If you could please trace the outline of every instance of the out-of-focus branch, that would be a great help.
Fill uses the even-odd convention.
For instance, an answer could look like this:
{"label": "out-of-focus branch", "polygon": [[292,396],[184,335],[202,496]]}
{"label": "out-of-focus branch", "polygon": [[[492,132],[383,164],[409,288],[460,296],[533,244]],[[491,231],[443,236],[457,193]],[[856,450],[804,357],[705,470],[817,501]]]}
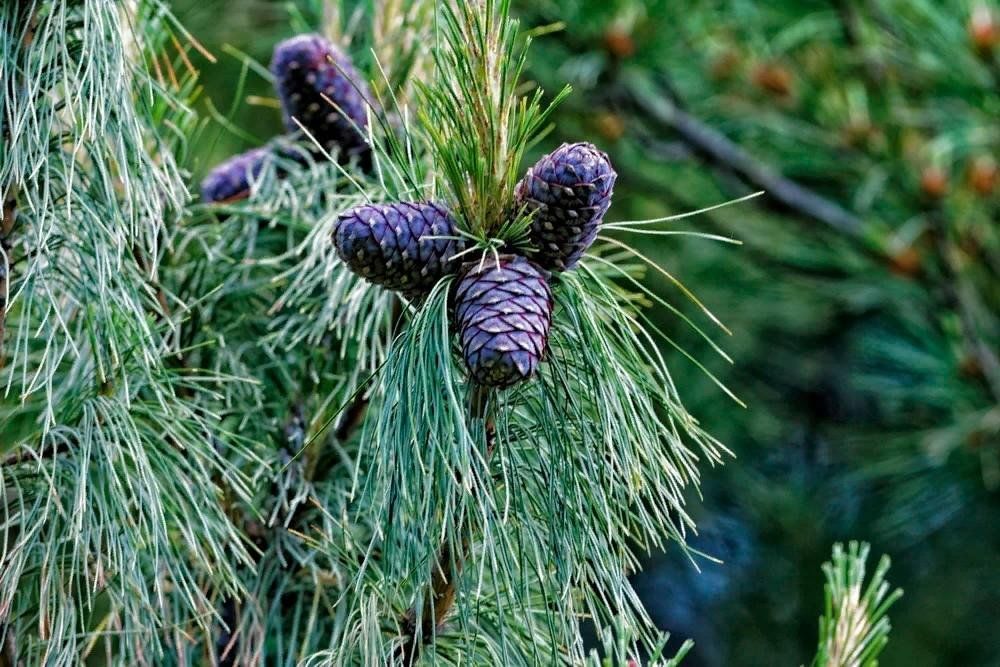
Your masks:
{"label": "out-of-focus branch", "polygon": [[677,134],[697,155],[714,164],[730,170],[751,187],[766,191],[769,199],[783,208],[800,215],[823,223],[841,232],[858,237],[862,230],[862,222],[860,218],[833,202],[789,179],[756,158],[721,133],[707,125],[675,104],[669,95],[646,77],[633,73],[622,75],[629,103],[640,109],[649,120]]}
{"label": "out-of-focus branch", "polygon": [[[669,91],[661,89],[652,81],[636,74],[624,81],[629,101],[655,123],[673,132],[697,154],[714,166],[723,168],[751,187],[765,190],[772,200],[793,213],[822,222],[838,231],[860,239],[862,235],[862,222],[860,218],[831,201],[786,178],[754,157],[734,142],[681,108],[672,98]],[[938,210],[931,213],[935,250],[942,272],[941,289],[944,295],[945,305],[958,316],[966,346],[978,364],[995,399],[1000,401],[1000,358],[979,334],[973,307],[961,286],[961,280],[950,257],[943,223]]]}
{"label": "out-of-focus branch", "polygon": [[963,282],[954,263],[948,243],[944,218],[939,208],[935,207],[929,214],[932,244],[940,269],[942,278],[940,285],[946,306],[957,315],[968,353],[972,355],[978,365],[995,400],[1000,404],[1000,360],[993,348],[980,337],[973,306],[963,288]]}
{"label": "out-of-focus branch", "polygon": [[885,64],[872,55],[866,47],[864,36],[864,29],[861,15],[853,0],[830,0],[839,17],[846,43],[852,49],[857,51],[869,85],[874,86],[882,85],[886,77],[886,69]]}

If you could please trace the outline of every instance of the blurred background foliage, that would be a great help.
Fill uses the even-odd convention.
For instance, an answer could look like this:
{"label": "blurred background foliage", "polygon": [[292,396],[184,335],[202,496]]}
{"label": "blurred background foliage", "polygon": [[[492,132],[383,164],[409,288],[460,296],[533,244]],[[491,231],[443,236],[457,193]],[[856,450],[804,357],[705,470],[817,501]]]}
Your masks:
{"label": "blurred background foliage", "polygon": [[[746,411],[732,404],[700,370],[669,349],[676,378],[692,412],[734,450],[737,461],[706,474],[704,499],[692,498],[700,528],[693,545],[725,562],[700,561],[700,573],[674,553],[655,558],[636,579],[657,622],[676,636],[696,639],[689,665],[803,665],[815,648],[816,616],[822,604],[821,565],[833,540],[865,539],[894,559],[892,580],[907,592],[893,611],[894,638],[882,658],[885,665],[991,665],[1000,653],[996,611],[1000,606],[1000,241],[996,161],[1000,151],[1000,14],[995,3],[972,0],[527,0],[515,3],[526,27],[536,30],[529,76],[551,94],[568,81],[575,92],[557,113],[554,130],[536,150],[538,155],[563,141],[591,140],[609,153],[620,174],[611,221],[684,213],[762,189],[769,192],[756,200],[659,227],[722,234],[742,240],[740,248],[691,237],[615,234],[676,274],[734,333],[716,336],[736,362],[731,367],[688,330],[670,332],[750,405]],[[266,65],[275,42],[313,21],[316,3],[251,0],[176,0],[178,18],[219,58],[215,65],[201,59],[204,111],[217,116],[190,166],[196,179],[214,163],[280,133],[280,117],[269,82],[242,55]],[[713,325],[660,274],[647,279],[706,328]],[[349,46],[356,60],[371,58],[365,45]]]}

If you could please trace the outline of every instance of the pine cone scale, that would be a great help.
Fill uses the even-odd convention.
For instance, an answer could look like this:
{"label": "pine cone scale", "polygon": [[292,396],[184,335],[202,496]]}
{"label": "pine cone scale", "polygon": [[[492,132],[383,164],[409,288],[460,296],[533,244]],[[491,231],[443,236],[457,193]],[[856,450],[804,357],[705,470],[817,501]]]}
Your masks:
{"label": "pine cone scale", "polygon": [[[459,236],[452,216],[445,208],[435,203],[417,204],[399,204],[363,205],[342,214],[338,220],[333,237],[338,256],[357,274],[369,281],[387,288],[403,292],[408,296],[418,298],[430,290],[439,279],[457,269],[456,255],[464,249],[464,242]],[[435,235],[434,230],[443,232]]]}
{"label": "pine cone scale", "polygon": [[365,135],[368,124],[368,104],[372,97],[367,85],[347,56],[334,45],[319,35],[305,34],[285,40],[275,48],[270,71],[274,74],[286,128],[295,133],[302,127],[326,150],[338,149],[348,156],[358,155],[365,164],[370,163],[370,152]]}
{"label": "pine cone scale", "polygon": [[211,170],[201,183],[202,200],[212,203],[223,203],[235,201],[246,198],[249,194],[251,182],[259,177],[271,153],[265,148],[257,148],[235,156],[223,162]]}
{"label": "pine cone scale", "polygon": [[610,205],[616,175],[606,155],[588,143],[566,144],[537,162],[515,189],[518,206],[532,214],[531,240],[536,249],[533,259],[548,270],[567,270],[573,268],[596,238],[600,224]]}
{"label": "pine cone scale", "polygon": [[483,265],[474,264],[463,274],[454,291],[454,321],[459,333],[463,356],[473,380],[481,385],[506,387],[527,379],[535,373],[545,351],[552,314],[552,296],[544,272],[531,262],[518,256],[503,256],[498,260],[491,258]]}

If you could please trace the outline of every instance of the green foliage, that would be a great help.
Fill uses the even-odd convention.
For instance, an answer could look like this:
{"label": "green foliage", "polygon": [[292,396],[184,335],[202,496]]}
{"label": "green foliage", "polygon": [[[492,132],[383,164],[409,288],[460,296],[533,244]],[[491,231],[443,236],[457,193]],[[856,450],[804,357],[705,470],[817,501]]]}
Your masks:
{"label": "green foliage", "polygon": [[0,360],[2,436],[0,479],[0,606],[3,637],[27,663],[65,665],[105,652],[128,664],[161,656],[168,633],[183,626],[207,627],[214,592],[238,593],[242,588],[235,571],[250,560],[222,506],[223,486],[232,497],[250,497],[246,476],[215,449],[220,438],[248,461],[254,458],[245,441],[218,425],[213,386],[225,385],[229,379],[178,367],[176,335],[183,306],[159,286],[159,263],[167,228],[176,224],[188,195],[174,155],[196,118],[186,103],[193,84],[180,53],[166,60],[176,80],[172,86],[153,76],[146,63],[182,37],[163,5],[149,1],[130,10],[113,3],[52,2],[6,3],[0,13],[0,33],[3,37],[3,155],[0,179],[6,193],[3,265],[11,299],[2,328],[10,343]]}
{"label": "green foliage", "polygon": [[[542,129],[551,110],[568,91],[564,89],[550,105],[542,106],[542,90],[526,96],[519,89],[528,46],[521,46],[517,22],[509,18],[509,0],[485,0],[481,7],[474,3],[439,3],[437,45],[434,51],[437,84],[420,85],[417,112],[432,147],[434,162],[457,205],[456,210],[471,235],[486,242],[508,227],[512,206],[514,186],[519,179],[523,153]],[[497,240],[501,242],[511,239],[509,229],[508,234]]]}
{"label": "green foliage", "polygon": [[[941,464],[950,459],[979,468],[988,489],[994,489],[995,450],[968,444],[995,438],[994,417],[998,395],[995,269],[997,253],[995,189],[980,193],[973,182],[973,170],[997,152],[995,56],[975,50],[967,30],[972,4],[965,2],[839,2],[805,9],[798,3],[709,0],[682,7],[666,2],[531,3],[524,7],[530,25],[559,21],[573,28],[540,41],[538,63],[558,63],[558,67],[531,70],[543,82],[568,79],[579,91],[566,115],[589,132],[626,132],[609,151],[624,168],[619,188],[645,198],[652,180],[664,183],[660,194],[684,207],[693,192],[771,190],[762,200],[781,209],[782,216],[762,211],[754,222],[713,220],[712,225],[747,242],[748,250],[782,266],[790,279],[823,280],[825,318],[812,317],[812,329],[843,327],[842,318],[850,319],[850,391],[875,401],[879,415],[853,430],[852,460],[865,464],[877,479],[892,480],[886,529],[908,521],[914,537],[922,534],[915,521],[929,506],[914,512],[910,471],[916,459],[926,461],[925,475],[913,482],[923,488],[956,484]],[[809,200],[790,207],[782,189],[790,182],[807,187],[839,208],[838,226]],[[704,161],[720,175],[716,180],[682,175],[689,160]],[[719,132],[742,152],[718,151],[704,136]],[[899,447],[873,448],[868,438],[883,438],[887,430],[898,434]],[[768,285],[749,280],[736,293],[775,289],[772,275],[763,276]],[[924,524],[928,530],[945,524],[943,514]],[[784,316],[800,320],[806,304]],[[822,252],[821,243],[837,243],[836,251]],[[945,193],[932,192],[940,176]],[[776,242],[780,227],[792,232]],[[778,183],[768,173],[788,177]]]}
{"label": "green foliage", "polygon": [[[364,428],[358,457],[355,525],[373,527],[355,581],[360,594],[346,603],[351,621],[325,660],[333,664],[380,661],[426,642],[437,659],[456,660],[461,656],[503,656],[506,664],[531,664],[551,649],[574,661],[584,659],[577,619],[592,618],[601,629],[615,618],[646,653],[653,648],[655,632],[624,575],[638,567],[636,551],[663,546],[664,532],[680,542],[693,524],[684,512],[684,489],[698,482],[697,460],[720,461],[724,450],[684,408],[642,315],[641,297],[614,283],[637,269],[627,265],[629,253],[599,248],[578,273],[564,276],[556,290],[557,309],[548,358],[539,380],[496,396],[483,396],[469,386],[453,348],[446,280],[412,312],[378,374],[373,394],[377,411]],[[413,173],[414,156],[423,156],[430,179],[443,179],[461,211],[474,211],[478,222],[465,218],[473,235],[495,234],[480,241],[491,249],[518,242],[517,225],[508,225],[520,157],[544,119],[539,92],[522,99],[513,87],[524,63],[515,43],[516,29],[505,5],[441,5],[442,37],[434,51],[436,67],[418,86],[418,122],[405,127],[406,150],[382,149],[382,173]],[[441,569],[459,581],[454,611],[447,625],[438,629],[437,591],[426,586]],[[362,642],[369,608],[380,619],[399,619],[396,631]]]}
{"label": "green foliage", "polygon": [[[535,380],[498,394],[470,386],[456,352],[449,312],[449,277],[422,303],[402,304],[395,295],[358,280],[338,261],[328,240],[339,213],[361,203],[436,198],[455,206],[476,246],[470,262],[522,244],[527,221],[512,210],[513,188],[560,102],[568,138],[581,139],[593,105],[635,115],[644,129],[617,145],[626,201],[667,193],[688,209],[727,198],[719,189],[672,178],[650,136],[663,120],[638,118],[633,85],[660,90],[653,63],[676,61],[675,41],[647,38],[631,66],[602,46],[607,26],[642,36],[677,30],[712,42],[767,27],[745,39],[757,49],[794,51],[832,27],[828,13],[772,40],[787,15],[746,2],[706,2],[707,14],[661,2],[543,3],[525,13],[532,25],[565,18],[574,29],[543,41],[539,78],[554,96],[524,82],[528,42],[505,2],[289,2],[293,29],[325,32],[351,52],[378,96],[372,112],[373,173],[286,152],[269,160],[246,201],[214,207],[191,202],[188,185],[213,149],[212,132],[247,138],[234,116],[248,100],[268,109],[266,69],[230,46],[232,111],[224,114],[201,98],[198,46],[158,0],[127,4],[36,0],[0,9],[3,141],[0,184],[16,203],[16,225],[2,239],[12,296],[5,325],[12,341],[0,405],[0,663],[10,654],[37,664],[397,664],[417,655],[439,664],[622,664],[643,657],[673,666],[692,648],[687,641],[670,660],[656,623],[629,580],[650,553],[671,546],[690,560],[702,464],[717,465],[729,454],[681,401],[705,383],[727,403],[697,412],[718,420],[734,407],[715,369],[731,362],[704,325],[724,326],[663,263],[662,247],[634,248],[621,239],[666,239],[703,254],[708,241],[732,241],[732,216],[765,217],[745,204],[704,218],[718,233],[660,228],[676,219],[655,207],[610,225],[577,271],[554,278],[556,310],[547,360]],[[873,222],[858,239],[793,244],[778,230],[746,235],[751,252],[769,262],[744,280],[762,291],[752,307],[783,289],[765,273],[780,264],[860,271],[891,244],[890,224]],[[909,370],[953,371],[945,353],[962,336],[946,326],[935,339],[920,338],[927,310],[886,318],[893,337],[882,347],[857,340],[874,357],[870,381],[894,408],[927,396],[885,370],[888,356]],[[759,128],[741,106],[718,109],[706,94],[697,107],[746,143],[780,129],[821,157],[802,161],[792,141],[767,156],[804,172],[842,169],[829,142],[777,113]],[[834,551],[820,649],[831,655],[851,592],[861,587],[866,550]],[[881,569],[859,600],[867,612],[859,656],[871,659],[884,642],[888,603]],[[963,381],[962,435],[990,422],[993,408],[981,384]],[[857,199],[860,216],[890,220],[904,207],[879,189],[886,181],[873,176]],[[848,304],[891,303],[894,293],[870,286]],[[928,10],[913,19],[912,34],[949,20]],[[704,90],[693,69],[679,82],[685,95]],[[590,653],[580,630],[594,626],[603,650]],[[947,450],[954,434],[950,422],[933,441]],[[828,186],[850,188],[856,174],[838,173]],[[927,419],[956,412],[944,396]],[[914,326],[905,346],[895,337],[902,320]],[[969,130],[954,146],[992,136]],[[29,13],[38,22],[31,42],[23,30]],[[584,92],[565,98],[565,78]],[[746,493],[766,495],[757,479]],[[980,112],[963,110],[970,126]]]}
{"label": "green foliage", "polygon": [[[977,47],[970,33],[973,13],[997,16],[991,3],[975,1],[771,2],[708,0],[693,2],[515,2],[524,26],[563,26],[537,42],[527,73],[545,85],[570,83],[576,92],[559,108],[555,140],[600,137],[619,170],[617,215],[653,218],[693,208],[707,200],[767,189],[753,204],[707,214],[689,226],[745,242],[737,253],[687,241],[666,245],[658,237],[624,239],[683,277],[735,332],[726,350],[741,363],[732,371],[698,357],[752,406],[750,412],[730,420],[712,385],[675,369],[692,411],[719,415],[714,429],[741,461],[719,474],[705,505],[735,504],[761,562],[785,564],[791,571],[810,570],[831,540],[861,534],[893,554],[898,578],[911,590],[928,587],[927,598],[899,603],[904,618],[885,661],[905,665],[933,655],[940,661],[989,662],[998,645],[981,618],[998,599],[991,590],[953,587],[994,556],[998,457],[996,354],[1000,341],[996,175],[988,167],[996,157],[997,51]],[[801,660],[808,636],[798,622],[809,602],[805,585],[756,564],[719,603],[718,654],[694,652],[708,662]],[[760,642],[725,632],[749,613],[762,622]],[[683,331],[670,333],[689,349],[708,350]],[[654,290],[670,281],[654,273],[647,282]],[[670,316],[660,307],[649,316],[662,325]],[[963,544],[977,544],[972,559]],[[970,563],[955,573],[953,562]]]}
{"label": "green foliage", "polygon": [[[632,643],[628,640],[627,630],[620,630],[617,634],[609,626],[601,638],[601,652],[593,651],[589,654],[587,663],[588,667],[631,667],[640,663],[632,652]],[[693,646],[690,640],[685,641],[672,658],[668,659],[663,654],[669,635],[664,635],[659,640],[657,647],[647,658],[648,664],[660,667],[677,667]]]}
{"label": "green foliage", "polygon": [[889,593],[889,584],[883,580],[889,567],[889,559],[884,555],[865,587],[865,569],[870,545],[851,542],[846,553],[841,544],[835,544],[831,561],[824,564],[823,570],[826,577],[824,614],[820,620],[819,648],[812,664],[816,667],[873,667],[878,664],[877,657],[886,645],[891,627],[886,615],[889,608],[903,594],[899,588]]}

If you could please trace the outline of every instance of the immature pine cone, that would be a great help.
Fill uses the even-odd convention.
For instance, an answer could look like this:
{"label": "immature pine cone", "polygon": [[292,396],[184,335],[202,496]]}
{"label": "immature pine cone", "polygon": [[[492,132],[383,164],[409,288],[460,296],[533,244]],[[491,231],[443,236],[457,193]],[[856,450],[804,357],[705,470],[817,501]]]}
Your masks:
{"label": "immature pine cone", "polygon": [[436,203],[395,203],[388,204],[362,205],[340,215],[333,237],[338,255],[352,271],[371,282],[403,293],[410,298],[418,298],[425,295],[444,275],[455,272],[459,261],[453,258],[465,248],[465,243],[458,234],[453,217],[445,207]]}
{"label": "immature pine cone", "polygon": [[531,257],[544,268],[555,271],[572,269],[596,238],[600,224],[611,203],[612,192],[617,176],[606,155],[588,142],[563,145],[537,162],[516,187],[516,203],[533,213],[530,239],[536,250]]}
{"label": "immature pine cone", "polygon": [[258,178],[270,154],[268,148],[256,148],[228,159],[211,170],[201,183],[202,197],[204,201],[212,203],[230,202],[246,198],[250,192],[250,181]]}
{"label": "immature pine cone", "polygon": [[274,75],[286,126],[289,131],[299,131],[299,122],[327,151],[338,147],[345,156],[359,156],[363,163],[370,163],[370,151],[363,133],[367,127],[367,102],[373,99],[368,87],[347,56],[320,35],[308,34],[297,36],[281,42],[275,49],[270,69]]}
{"label": "immature pine cone", "polygon": [[533,263],[519,256],[505,255],[498,260],[488,257],[483,264],[476,263],[461,277],[454,290],[454,324],[458,330],[463,356],[473,380],[481,385],[506,387],[529,378],[534,374],[546,350],[553,306],[553,299],[545,274]]}

